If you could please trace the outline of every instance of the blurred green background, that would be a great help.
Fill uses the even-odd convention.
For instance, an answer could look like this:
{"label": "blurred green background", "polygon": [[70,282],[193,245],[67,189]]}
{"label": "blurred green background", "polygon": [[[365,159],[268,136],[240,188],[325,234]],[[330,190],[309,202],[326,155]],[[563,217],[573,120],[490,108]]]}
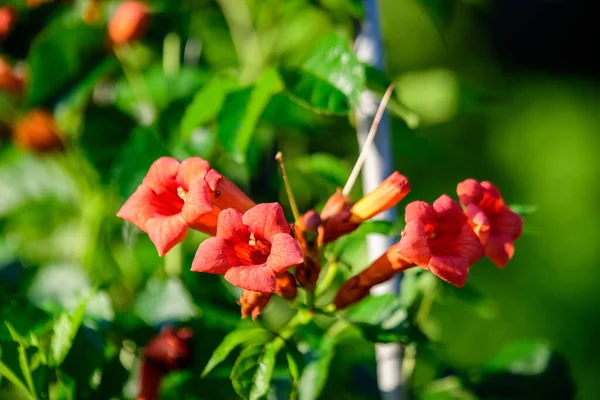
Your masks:
{"label": "blurred green background", "polygon": [[[276,150],[283,150],[301,210],[322,204],[333,190],[344,183],[358,149],[351,115],[315,112],[282,93],[272,96],[253,125],[253,137],[242,158],[228,147],[226,130],[239,130],[250,91],[227,97],[222,107],[186,136],[179,130],[194,97],[217,73],[253,83],[266,66],[297,67],[319,40],[334,32],[352,39],[361,15],[360,2],[348,0],[185,1],[180,3],[165,1],[148,2],[156,9],[147,37],[114,57],[105,42],[106,18],[117,2],[103,2],[102,21],[87,28],[79,22],[89,1],[47,4],[26,10],[13,35],[1,45],[3,57],[27,64],[30,78],[24,99],[0,103],[3,119],[37,106],[52,110],[63,135],[76,144],[63,155],[39,155],[17,149],[6,139],[0,154],[0,269],[3,288],[4,318],[9,318],[23,299],[50,314],[76,305],[79,293],[90,286],[100,287],[86,314],[99,330],[142,346],[161,322],[193,320],[205,337],[199,363],[204,363],[225,332],[237,324],[236,293],[213,276],[191,274],[188,268],[201,234],[190,234],[175,256],[159,259],[147,238],[113,216],[138,184],[152,160],[162,155],[205,157],[258,201],[287,201],[273,160]],[[495,182],[508,202],[535,210],[525,216],[525,232],[516,244],[516,256],[503,271],[484,260],[471,270],[467,288],[482,293],[485,298],[469,299],[449,287],[436,298],[431,314],[448,359],[465,368],[486,361],[511,339],[529,338],[546,340],[568,359],[579,399],[599,399],[597,338],[600,334],[600,298],[597,294],[600,232],[599,190],[600,162],[598,74],[590,46],[581,53],[575,49],[598,37],[586,7],[575,2],[455,0],[381,0],[380,9],[388,76],[397,84],[396,101],[412,111],[421,123],[413,130],[396,114],[391,114],[391,133],[395,167],[410,180],[413,191],[398,209],[413,199],[432,201],[443,193],[454,196],[457,183],[469,177]],[[334,365],[357,365],[354,369],[334,368],[323,398],[373,398],[374,356],[371,343],[357,339],[339,348]],[[416,386],[430,379],[427,362],[416,362]],[[343,389],[355,374],[369,377],[364,388]],[[257,35],[247,35],[244,18],[248,18]],[[226,15],[237,7],[247,7],[247,14]],[[275,303],[264,317],[283,310]],[[193,112],[210,113],[201,102]],[[185,62],[172,64],[172,52]],[[359,257],[355,270],[367,264]],[[205,102],[219,102],[210,95]]]}

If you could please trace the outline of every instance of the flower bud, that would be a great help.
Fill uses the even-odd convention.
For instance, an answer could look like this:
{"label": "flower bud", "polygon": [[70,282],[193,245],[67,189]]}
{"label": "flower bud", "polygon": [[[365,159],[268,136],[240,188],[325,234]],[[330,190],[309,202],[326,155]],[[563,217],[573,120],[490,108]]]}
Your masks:
{"label": "flower bud", "polygon": [[351,213],[350,222],[359,223],[366,221],[376,215],[385,211],[394,206],[404,198],[409,192],[411,188],[406,177],[396,171],[378,185],[375,189],[353,205],[350,210]]}
{"label": "flower bud", "polygon": [[297,295],[297,290],[296,281],[293,275],[288,271],[286,271],[277,275],[276,278],[277,285],[275,293],[289,301],[293,301]]}
{"label": "flower bud", "polygon": [[17,121],[14,127],[13,139],[16,146],[26,149],[41,152],[47,152],[55,150],[59,150],[63,148],[63,143],[57,131],[53,116],[47,111],[40,109],[36,109],[31,111]]}
{"label": "flower bud", "polygon": [[272,296],[272,293],[259,292],[247,290],[243,290],[239,303],[240,303],[241,309],[242,319],[246,319],[250,314],[255,321],[258,317],[266,307]]}
{"label": "flower bud", "polygon": [[0,90],[4,90],[13,94],[18,95],[22,94],[24,86],[24,80],[22,76],[16,72],[14,68],[10,64],[0,57]]}
{"label": "flower bud", "polygon": [[362,272],[343,283],[334,297],[334,303],[337,309],[344,308],[359,301],[368,295],[371,288],[375,285],[385,282],[397,273],[412,267],[416,265],[401,257],[396,251],[396,244],[388,249],[386,253],[381,256]]}
{"label": "flower bud", "polygon": [[116,44],[121,44],[130,42],[141,38],[145,33],[150,21],[150,15],[148,6],[144,2],[138,1],[123,1],[119,6],[109,22],[108,33],[111,40]]}
{"label": "flower bud", "polygon": [[16,12],[14,8],[10,6],[4,6],[0,8],[0,41],[4,40],[8,36],[12,30],[14,26],[17,16]]}

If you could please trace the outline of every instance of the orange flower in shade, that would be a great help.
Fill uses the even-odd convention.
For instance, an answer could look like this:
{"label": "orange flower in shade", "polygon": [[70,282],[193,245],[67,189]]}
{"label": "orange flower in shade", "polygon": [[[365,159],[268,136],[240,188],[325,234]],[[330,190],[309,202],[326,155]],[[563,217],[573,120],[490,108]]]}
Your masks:
{"label": "orange flower in shade", "polygon": [[309,290],[314,289],[321,269],[318,263],[319,257],[319,248],[318,244],[319,231],[322,221],[318,213],[314,210],[310,210],[301,216],[294,226],[294,230],[296,238],[302,250],[304,257],[304,263],[298,265],[295,269],[296,277],[301,286]]}
{"label": "orange flower in shade", "polygon": [[161,332],[148,343],[144,351],[141,364],[140,385],[137,400],[153,400],[159,398],[160,385],[162,380],[166,374],[172,371],[182,370],[190,367],[193,359],[193,332],[187,328],[176,329],[170,328],[165,328]]}
{"label": "orange flower in shade", "polygon": [[442,279],[458,287],[462,287],[466,281],[469,267],[484,255],[484,250],[477,236],[471,228],[466,217],[458,203],[446,195],[442,195],[431,205],[422,201],[416,201],[407,205],[405,215],[406,225],[400,241],[396,246],[396,250],[404,259],[429,270]]}
{"label": "orange flower in shade", "polygon": [[16,122],[13,131],[13,140],[16,146],[24,149],[42,152],[48,152],[62,149],[64,145],[56,127],[52,114],[47,111],[40,109],[36,109],[29,112]]}
{"label": "orange flower in shade", "polygon": [[348,199],[339,191],[329,198],[321,214],[324,224],[322,239],[323,244],[329,243],[335,240],[341,236],[349,233],[357,229],[360,224],[376,215],[385,211],[396,205],[399,202],[410,192],[410,186],[407,178],[402,175],[398,172],[394,172],[380,184],[374,190],[352,205],[348,205]]}
{"label": "orange flower in shade", "polygon": [[11,93],[16,95],[20,95],[23,91],[24,85],[24,80],[22,76],[16,72],[10,64],[0,57],[0,89]]}
{"label": "orange flower in shade", "polygon": [[507,207],[500,193],[492,183],[485,181],[480,183],[473,179],[468,179],[458,184],[457,191],[460,201],[466,208],[465,212],[473,229],[484,247],[486,256],[498,267],[504,268],[514,253],[514,241],[522,234],[523,222],[521,217]]}
{"label": "orange flower in shade", "polygon": [[119,6],[110,20],[108,27],[108,33],[111,40],[116,44],[121,44],[130,42],[141,38],[145,33],[148,27],[150,20],[150,11],[147,5],[141,1],[124,1]]}
{"label": "orange flower in shade", "polygon": [[243,212],[255,205],[239,188],[210,167],[208,162],[198,157],[189,158],[182,162],[170,157],[162,157],[153,163],[142,183],[120,209],[117,216],[130,222],[149,235],[150,239],[155,245],[160,256],[164,255],[173,247],[184,239],[189,227],[210,234],[216,234],[217,217],[223,207],[235,207]]}
{"label": "orange flower in shade", "polygon": [[234,285],[247,290],[270,293],[275,293],[277,286],[276,276],[294,266],[303,262],[303,256],[299,245],[291,235],[290,227],[284,216],[281,206],[277,203],[267,203],[257,205],[243,214],[235,209],[226,209],[219,214],[217,232],[216,237],[208,239],[201,243],[192,264],[192,271],[219,274],[223,274],[226,280]]}
{"label": "orange flower in shade", "polygon": [[341,309],[362,299],[368,295],[371,287],[386,281],[394,275],[407,269],[415,266],[415,264],[405,259],[397,253],[395,246],[391,246],[386,253],[385,253],[359,274],[351,278],[342,284],[335,296],[333,302],[337,309]]}
{"label": "orange flower in shade", "polygon": [[17,17],[17,14],[15,10],[12,6],[4,6],[0,8],[0,42],[4,39],[9,35],[13,28]]}

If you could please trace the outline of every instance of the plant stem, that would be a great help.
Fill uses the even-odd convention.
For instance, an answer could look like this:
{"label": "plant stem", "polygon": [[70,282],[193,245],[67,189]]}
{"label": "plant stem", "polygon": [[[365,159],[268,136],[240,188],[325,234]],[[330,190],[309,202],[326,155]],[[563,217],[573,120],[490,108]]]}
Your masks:
{"label": "plant stem", "polygon": [[361,170],[366,158],[369,153],[369,149],[374,139],[386,106],[394,89],[394,85],[392,82],[388,87],[380,103],[366,138],[362,145],[361,151],[346,183],[342,191],[342,195],[348,196]]}
{"label": "plant stem", "polygon": [[275,158],[278,162],[281,170],[282,176],[288,197],[290,205],[295,221],[298,221],[300,218],[300,214],[288,179],[281,151],[276,154]]}

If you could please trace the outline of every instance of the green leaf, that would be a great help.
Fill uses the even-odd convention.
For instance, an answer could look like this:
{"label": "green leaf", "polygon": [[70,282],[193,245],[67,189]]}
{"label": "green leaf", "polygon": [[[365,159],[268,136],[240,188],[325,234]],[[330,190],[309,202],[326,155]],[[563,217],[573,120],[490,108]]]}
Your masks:
{"label": "green leaf", "polygon": [[19,355],[18,350],[21,346],[16,343],[1,343],[0,348],[0,353],[1,357],[0,362],[0,377],[4,377],[28,395],[29,398],[35,398],[29,392],[28,386],[24,381],[24,377],[19,377],[15,371],[21,371],[18,367],[18,362],[11,362],[14,360],[19,360]]}
{"label": "green leaf", "polygon": [[80,143],[83,150],[98,172],[104,175],[103,178],[106,180],[115,160],[118,156],[120,149],[127,141],[131,132],[135,126],[135,121],[125,114],[114,107],[106,107],[91,105],[86,111],[84,116],[83,131],[80,138]]}
{"label": "green leaf", "polygon": [[429,15],[434,24],[440,32],[449,22],[453,12],[454,11],[455,1],[443,0],[418,0],[417,2]]}
{"label": "green leaf", "polygon": [[[3,343],[1,348],[2,352],[2,363],[0,370],[4,376],[16,385],[22,388],[25,388],[25,392],[29,394],[32,399],[37,399],[37,393],[33,378],[29,361],[28,350],[26,346],[25,341],[14,329],[9,322],[5,321],[4,323],[10,333],[13,343]],[[31,347],[29,353],[37,351]],[[20,376],[15,372],[20,371]]]}
{"label": "green leaf", "polygon": [[[396,116],[404,120],[409,128],[414,129],[418,127],[420,123],[420,117],[399,100],[397,94],[397,89],[394,89],[387,106],[387,109]],[[382,71],[368,64],[364,64],[366,75],[366,85],[368,89],[382,96],[393,81]]]}
{"label": "green leaf", "polygon": [[31,47],[28,58],[29,70],[29,81],[26,94],[27,104],[31,106],[41,104],[57,94],[65,86],[85,73],[104,53],[103,47],[105,36],[102,26],[86,24],[77,13],[76,10],[69,10],[53,19],[37,37]]}
{"label": "green leaf", "polygon": [[399,299],[393,294],[387,294],[380,296],[370,296],[353,306],[345,315],[348,320],[358,327],[365,338],[370,341],[383,343],[394,342],[406,343],[422,339],[422,335],[411,321],[407,311],[404,307]]}
{"label": "green leaf", "polygon": [[246,342],[265,341],[272,335],[268,331],[258,328],[252,329],[242,329],[236,330],[228,334],[214,351],[202,373],[202,377],[206,376],[209,373],[218,365],[225,360],[230,353],[238,346]]}
{"label": "green leaf", "polygon": [[122,198],[128,198],[141,183],[152,163],[160,157],[168,155],[167,151],[159,139],[157,132],[149,128],[137,128],[130,136],[127,142],[121,149],[118,157],[115,161],[115,164],[112,172]]}
{"label": "green leaf", "polygon": [[463,387],[462,382],[457,377],[452,376],[434,381],[425,386],[417,396],[417,400],[477,400],[476,396]]}
{"label": "green leaf", "polygon": [[234,390],[244,399],[255,400],[261,399],[268,393],[275,365],[276,357],[277,353],[280,348],[274,340],[265,344],[255,344],[245,348],[241,353],[235,363],[230,376]]}
{"label": "green leaf", "polygon": [[53,335],[51,341],[51,353],[50,362],[52,366],[60,366],[64,360],[72,346],[75,337],[83,321],[85,315],[85,311],[89,300],[93,294],[93,292],[87,295],[80,303],[76,309],[72,313],[68,312],[63,312],[56,320],[53,327]]}
{"label": "green leaf", "polygon": [[357,107],[360,95],[365,88],[366,80],[364,67],[350,47],[349,42],[345,37],[337,34],[331,34],[322,39],[311,51],[307,58],[302,64],[302,69],[324,80],[332,85],[346,95],[352,107]]}
{"label": "green leaf", "polygon": [[343,186],[351,171],[351,167],[346,163],[338,158],[326,153],[317,153],[306,156],[298,157],[292,160],[292,166],[298,169],[304,174],[311,176],[317,176],[322,178],[332,185],[338,187]]}
{"label": "green leaf", "polygon": [[286,93],[291,100],[317,113],[340,115],[347,115],[351,109],[351,105],[348,98],[345,94],[330,83],[325,80],[320,78],[309,72],[295,68],[289,68],[280,71],[283,80],[286,88]]}
{"label": "green leaf", "polygon": [[299,384],[299,400],[314,400],[318,399],[326,384],[329,372],[331,362],[335,353],[335,347],[342,333],[348,325],[338,322],[330,327],[319,342],[316,348],[311,349],[307,357],[308,361],[302,373]]}
{"label": "green leaf", "polygon": [[535,213],[538,209],[539,208],[535,205],[531,204],[528,205],[524,204],[513,204],[509,205],[509,207],[512,211],[522,216],[531,214]]}
{"label": "green leaf", "polygon": [[283,90],[283,84],[279,75],[275,69],[268,69],[253,87],[234,92],[228,95],[225,104],[222,108],[218,119],[219,125],[218,132],[218,136],[226,151],[230,153],[237,162],[243,162],[246,158],[246,154],[258,122],[262,114],[273,95]]}
{"label": "green leaf", "polygon": [[161,279],[154,277],[148,281],[145,289],[138,293],[134,306],[134,312],[145,322],[149,325],[157,327],[163,324],[186,321],[198,315],[199,311],[190,294],[179,277],[173,276],[167,279]]}
{"label": "green leaf", "polygon": [[222,77],[215,77],[209,82],[197,93],[192,101],[186,109],[181,122],[181,136],[186,139],[190,137],[193,131],[197,128],[217,118],[228,94],[238,88],[237,84],[234,80]]}
{"label": "green leaf", "polygon": [[476,393],[483,398],[503,398],[518,399],[545,398],[572,399],[575,391],[574,384],[571,378],[564,358],[553,351],[546,343],[530,340],[514,341],[507,345],[480,370],[481,375],[476,384]]}

